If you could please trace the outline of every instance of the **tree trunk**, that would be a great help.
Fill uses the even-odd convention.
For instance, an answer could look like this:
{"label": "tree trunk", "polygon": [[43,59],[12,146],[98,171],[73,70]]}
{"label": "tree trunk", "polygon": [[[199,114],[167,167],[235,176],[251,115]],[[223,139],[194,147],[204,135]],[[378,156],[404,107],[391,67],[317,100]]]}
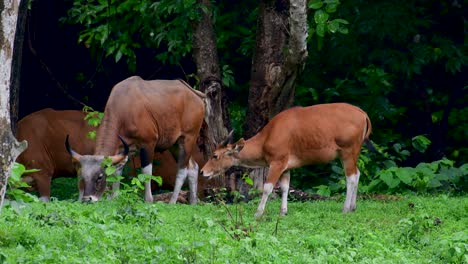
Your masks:
{"label": "tree trunk", "polygon": [[14,47],[14,41],[20,0],[12,1],[3,0],[0,3],[1,18],[0,23],[0,63],[3,67],[0,67],[0,210],[2,207],[4,198],[6,191],[7,183],[11,170],[13,164],[17,157],[27,146],[26,141],[19,143],[13,135],[11,131],[10,112],[10,103],[9,105],[11,80],[15,78],[12,74],[12,70]]}
{"label": "tree trunk", "polygon": [[[255,135],[260,129],[264,127],[273,116],[292,105],[294,97],[296,79],[303,69],[307,55],[307,17],[306,0],[262,0],[259,7],[259,16],[257,22],[257,32],[256,47],[253,60],[251,80],[248,103],[248,111],[244,126],[245,136],[249,138]],[[266,172],[255,171],[252,175],[256,186],[262,186]]]}
{"label": "tree trunk", "polygon": [[211,15],[210,0],[198,0],[198,3],[205,5],[207,12],[201,9],[201,20],[194,24],[193,33],[193,55],[197,68],[197,72],[200,82],[200,90],[207,94],[207,114],[205,118],[206,125],[202,128],[201,137],[202,141],[200,145],[204,147],[205,158],[210,157],[217,144],[226,138],[228,134],[228,129],[230,125],[226,104],[226,99],[225,92],[222,85],[216,42],[216,38],[211,19]]}
{"label": "tree trunk", "polygon": [[21,72],[21,68],[23,49],[24,38],[28,13],[27,4],[28,6],[28,1],[21,1],[19,5],[18,16],[15,36],[12,67],[11,74],[12,77],[10,81],[11,82],[10,97],[10,117],[12,130],[13,134],[16,134],[16,125],[18,120],[19,110],[19,98],[20,88]]}

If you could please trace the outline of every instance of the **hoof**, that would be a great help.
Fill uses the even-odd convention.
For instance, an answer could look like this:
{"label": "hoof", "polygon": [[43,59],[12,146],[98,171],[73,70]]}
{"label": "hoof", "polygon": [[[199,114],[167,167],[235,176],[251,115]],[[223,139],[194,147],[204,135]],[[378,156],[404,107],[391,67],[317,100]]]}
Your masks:
{"label": "hoof", "polygon": [[263,212],[256,212],[255,215],[255,219],[258,220],[262,218],[263,214]]}

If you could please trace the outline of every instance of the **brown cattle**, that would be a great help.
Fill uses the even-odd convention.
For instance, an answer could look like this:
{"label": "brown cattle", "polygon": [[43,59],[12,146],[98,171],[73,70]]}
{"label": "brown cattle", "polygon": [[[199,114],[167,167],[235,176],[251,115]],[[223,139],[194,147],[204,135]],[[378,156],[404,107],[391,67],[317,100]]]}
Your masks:
{"label": "brown cattle", "polygon": [[255,215],[258,219],[263,213],[267,200],[278,180],[282,191],[281,215],[285,215],[287,211],[287,198],[289,189],[290,175],[289,170],[311,164],[327,163],[338,157],[342,162],[346,176],[347,189],[343,212],[350,212],[356,209],[356,198],[360,173],[357,167],[357,162],[363,142],[370,144],[369,137],[371,130],[371,122],[366,113],[358,107],[343,103],[336,103],[332,104],[322,104],[306,107],[297,107],[286,110],[277,115],[258,133],[253,137],[247,140],[242,139],[231,145],[226,141],[214,152],[214,156],[208,161],[202,169],[202,175],[209,178],[219,175],[231,166],[258,167],[269,167],[268,176],[264,185],[262,198]]}
{"label": "brown cattle", "polygon": [[48,108],[33,113],[25,117],[18,122],[16,137],[19,141],[23,140],[27,140],[28,144],[28,148],[20,155],[16,161],[26,166],[27,169],[39,169],[39,172],[30,173],[25,175],[23,179],[28,182],[32,182],[39,193],[41,201],[50,201],[50,188],[52,179],[58,177],[76,177],[76,171],[72,162],[72,158],[63,145],[67,133],[72,136],[72,143],[80,153],[92,154],[94,150],[94,141],[86,138],[86,134],[94,128],[87,125],[84,120],[85,114],[80,111],[70,110],[58,111]]}
{"label": "brown cattle", "polygon": [[[183,183],[188,175],[191,203],[196,203],[197,195],[198,166],[191,158],[193,149],[205,116],[205,109],[204,94],[193,89],[187,84],[180,80],[156,80],[146,81],[137,76],[133,76],[115,85],[108,99],[104,112],[104,117],[98,130],[96,142],[96,149],[93,155],[82,155],[72,149],[66,141],[67,148],[74,158],[81,163],[80,178],[85,185],[83,201],[98,201],[104,192],[106,176],[101,164],[105,157],[110,157],[114,165],[125,163],[128,157],[128,145],[137,147],[140,151],[143,174],[152,174],[152,163],[154,150],[161,151],[168,149],[177,142],[179,146],[178,171],[171,203],[175,203]],[[149,180],[145,184],[145,201],[152,203],[151,184]],[[121,141],[124,147],[124,152],[119,154],[119,147]],[[118,182],[113,188],[118,188]]]}

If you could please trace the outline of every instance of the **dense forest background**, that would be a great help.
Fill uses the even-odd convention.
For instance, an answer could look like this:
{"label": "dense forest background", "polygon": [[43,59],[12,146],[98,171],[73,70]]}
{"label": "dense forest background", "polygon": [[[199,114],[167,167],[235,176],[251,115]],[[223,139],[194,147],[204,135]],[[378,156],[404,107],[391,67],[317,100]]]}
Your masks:
{"label": "dense forest background", "polygon": [[[390,1],[320,1],[310,0],[308,4],[309,35],[307,41],[308,54],[304,69],[298,78],[295,90],[294,105],[308,105],[332,102],[347,102],[361,107],[368,113],[373,123],[373,133],[370,137],[381,153],[370,153],[364,148],[359,164],[367,177],[362,179],[365,191],[380,190],[393,191],[406,190],[417,191],[433,189],[441,190],[454,189],[460,191],[466,190],[467,184],[466,174],[468,158],[468,98],[466,78],[467,42],[467,23],[464,3],[459,1]],[[83,103],[99,111],[103,111],[110,90],[118,82],[132,75],[138,75],[145,79],[169,79],[182,78],[197,88],[196,67],[192,57],[192,23],[199,18],[197,0],[169,1],[102,0],[96,1],[74,0],[58,1],[31,1],[27,16],[22,60],[18,118],[47,107],[58,109],[82,109]],[[219,58],[231,125],[235,128],[237,138],[244,135],[251,75],[252,59],[256,38],[258,7],[257,1],[211,1],[213,25],[216,33]],[[329,165],[302,168],[293,172],[292,183],[305,189],[314,188],[324,194],[345,190],[340,164],[333,164]]]}

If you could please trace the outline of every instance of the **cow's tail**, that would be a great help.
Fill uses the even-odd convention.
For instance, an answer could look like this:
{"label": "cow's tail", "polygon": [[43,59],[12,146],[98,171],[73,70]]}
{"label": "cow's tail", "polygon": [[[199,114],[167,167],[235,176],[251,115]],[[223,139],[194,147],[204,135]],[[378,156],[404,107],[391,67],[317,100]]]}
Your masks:
{"label": "cow's tail", "polygon": [[378,152],[374,145],[372,143],[369,137],[372,131],[372,125],[369,117],[366,114],[366,124],[363,135],[364,135],[363,140],[369,150],[373,152]]}
{"label": "cow's tail", "polygon": [[206,97],[208,96],[204,93],[200,91],[196,90],[183,80],[181,79],[176,79],[178,80],[188,88],[195,94],[202,99],[208,98]]}

